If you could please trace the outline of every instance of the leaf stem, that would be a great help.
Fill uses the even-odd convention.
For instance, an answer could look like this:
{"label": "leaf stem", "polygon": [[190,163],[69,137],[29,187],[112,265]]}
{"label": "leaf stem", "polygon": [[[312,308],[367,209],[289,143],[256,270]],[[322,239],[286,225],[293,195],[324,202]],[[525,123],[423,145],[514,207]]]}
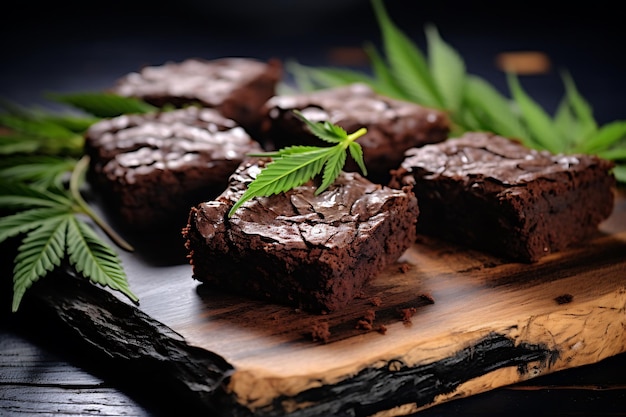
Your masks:
{"label": "leaf stem", "polygon": [[362,136],[367,133],[367,129],[363,127],[350,134],[348,134],[346,142],[353,142],[355,141]]}
{"label": "leaf stem", "polygon": [[70,177],[70,191],[83,213],[89,217],[112,239],[115,244],[125,250],[132,252],[135,248],[131,245],[110,227],[104,220],[93,211],[83,198],[80,192],[80,186],[89,163],[90,157],[85,154],[77,163]]}

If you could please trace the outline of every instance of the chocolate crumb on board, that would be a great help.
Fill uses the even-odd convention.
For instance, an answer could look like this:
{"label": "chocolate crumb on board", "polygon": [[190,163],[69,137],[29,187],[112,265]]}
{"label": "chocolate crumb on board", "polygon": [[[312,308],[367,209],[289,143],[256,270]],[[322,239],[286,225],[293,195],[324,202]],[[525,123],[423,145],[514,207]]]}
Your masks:
{"label": "chocolate crumb on board", "polygon": [[372,305],[378,307],[382,305],[382,301],[380,297],[379,296],[375,296],[370,299],[371,306]]}
{"label": "chocolate crumb on board", "polygon": [[321,322],[316,322],[312,325],[311,332],[311,337],[313,341],[320,341],[324,343],[327,343],[331,335],[328,322],[323,321]]}
{"label": "chocolate crumb on board", "polygon": [[363,317],[357,321],[356,329],[357,328],[358,329],[370,331],[373,329],[373,323],[375,319],[375,311],[371,309],[368,309],[365,313]]}
{"label": "chocolate crumb on board", "polygon": [[415,307],[408,307],[410,308],[405,308],[399,309],[399,311],[402,321],[406,324],[411,324],[412,322],[411,318],[416,312],[417,311]]}
{"label": "chocolate crumb on board", "polygon": [[435,302],[433,297],[429,294],[420,294],[419,298],[424,301],[425,301],[429,304],[434,304]]}
{"label": "chocolate crumb on board", "polygon": [[358,320],[356,325],[355,328],[361,330],[371,331],[373,328],[372,324],[368,321],[364,319],[359,319],[361,320]]}
{"label": "chocolate crumb on board", "polygon": [[386,326],[381,324],[377,329],[377,332],[384,335],[387,331],[387,327]]}
{"label": "chocolate crumb on board", "polygon": [[567,294],[563,294],[556,297],[553,299],[557,302],[556,303],[560,305],[565,304],[572,302],[573,298],[573,295],[569,294],[565,293]]}
{"label": "chocolate crumb on board", "polygon": [[409,263],[404,262],[399,265],[399,272],[403,273],[407,273],[410,270],[411,266]]}

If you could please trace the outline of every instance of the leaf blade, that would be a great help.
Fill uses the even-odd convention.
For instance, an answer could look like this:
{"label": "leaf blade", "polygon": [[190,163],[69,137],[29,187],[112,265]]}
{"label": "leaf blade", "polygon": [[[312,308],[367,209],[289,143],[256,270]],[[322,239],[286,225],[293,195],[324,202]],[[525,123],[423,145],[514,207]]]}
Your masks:
{"label": "leaf blade", "polygon": [[442,107],[454,113],[458,112],[461,104],[466,76],[466,68],[465,63],[458,52],[445,42],[442,39],[437,29],[433,24],[426,27],[426,37],[428,44],[430,71],[442,99]]}
{"label": "leaf blade", "polygon": [[507,77],[512,94],[515,101],[518,106],[523,120],[529,131],[531,141],[535,143],[538,147],[544,148],[553,153],[557,153],[563,151],[561,144],[563,143],[559,132],[552,123],[550,116],[542,109],[540,105],[531,98],[522,88],[517,77],[513,73],[508,73]]}
{"label": "leaf blade", "polygon": [[349,145],[349,151],[353,159],[354,159],[361,171],[364,176],[367,176],[367,169],[364,162],[363,150],[360,144],[356,142],[351,142]]}
{"label": "leaf blade", "polygon": [[233,205],[229,211],[229,217],[245,202],[255,197],[268,196],[289,190],[303,184],[321,172],[322,168],[337,145],[333,147],[321,148],[305,153],[290,154],[273,160],[265,167],[249,185],[247,189],[237,202]]}
{"label": "leaf blade", "polygon": [[26,291],[30,288],[32,284],[60,265],[65,252],[65,238],[68,222],[71,214],[50,219],[35,229],[29,232],[18,249],[18,253],[14,261],[15,263],[13,275],[13,296],[12,311],[16,312]]}
{"label": "leaf blade", "polygon": [[91,281],[104,287],[108,287],[122,293],[132,301],[137,303],[139,299],[130,289],[125,272],[121,265],[121,261],[116,253],[97,236],[93,230],[88,227],[85,223],[77,220],[73,215],[68,223],[67,232],[67,251],[70,262],[76,270]]}
{"label": "leaf blade", "polygon": [[60,192],[53,192],[49,190],[39,188],[16,182],[12,183],[5,181],[0,181],[0,207],[11,210],[38,207],[58,207],[56,206],[70,207],[72,203],[71,199],[66,195]]}
{"label": "leaf blade", "polygon": [[76,160],[63,157],[40,155],[27,155],[25,156],[14,156],[6,158],[0,165],[0,180],[21,182],[35,186],[42,189],[47,189],[53,186],[61,190],[63,178],[76,166]]}
{"label": "leaf blade", "polygon": [[348,84],[359,83],[364,83],[369,85],[373,84],[373,79],[366,74],[358,71],[345,68],[323,67],[307,67],[297,64],[292,63],[288,68],[293,75],[298,86],[305,91],[313,91],[321,87],[325,88],[329,88],[341,86]]}
{"label": "leaf blade", "polygon": [[442,109],[443,103],[439,95],[432,77],[428,70],[427,62],[421,50],[391,21],[381,0],[372,0],[374,11],[382,34],[385,55],[390,65],[390,70],[393,77],[411,99],[423,105]]}
{"label": "leaf blade", "polygon": [[50,99],[57,102],[69,105],[86,112],[99,118],[107,118],[119,116],[123,114],[129,114],[136,113],[141,114],[155,111],[159,109],[139,99],[119,95],[111,93],[94,92],[66,93],[65,94],[49,92],[46,96]]}
{"label": "leaf blade", "polygon": [[34,208],[0,218],[0,243],[9,238],[14,237],[22,233],[25,233],[33,229],[40,227],[48,222],[64,216],[69,213],[68,209],[63,207],[45,207],[41,208]]}
{"label": "leaf blade", "polygon": [[369,58],[374,78],[367,84],[378,93],[384,95],[394,98],[404,100],[410,100],[410,98],[402,88],[398,84],[394,78],[387,64],[384,59],[372,43],[366,43],[364,46],[365,51]]}
{"label": "leaf blade", "polygon": [[339,143],[347,137],[347,132],[341,127],[325,122],[312,122],[305,117],[299,110],[293,110],[293,114],[299,119],[305,123],[311,132],[313,134],[320,139],[330,143]]}
{"label": "leaf blade", "polygon": [[585,141],[578,144],[574,151],[585,153],[595,153],[605,151],[618,142],[626,137],[626,120],[622,121],[616,121],[606,124],[599,128],[596,133]]}
{"label": "leaf blade", "polygon": [[597,131],[598,127],[593,115],[592,107],[589,104],[579,92],[572,77],[568,72],[563,72],[562,77],[564,82],[567,102],[571,108],[574,116],[577,122],[577,126],[579,133],[572,137],[572,143],[579,143]]}
{"label": "leaf blade", "polygon": [[464,99],[467,104],[467,108],[472,109],[474,114],[477,112],[483,112],[476,115],[480,123],[480,127],[508,137],[517,138],[521,140],[527,140],[527,135],[517,116],[512,108],[511,102],[486,81],[478,76],[468,76],[465,90]]}
{"label": "leaf blade", "polygon": [[315,195],[318,195],[324,191],[333,183],[340,173],[345,163],[346,159],[346,152],[339,148],[338,151],[330,154],[325,163],[324,168],[322,179],[322,182],[315,192]]}

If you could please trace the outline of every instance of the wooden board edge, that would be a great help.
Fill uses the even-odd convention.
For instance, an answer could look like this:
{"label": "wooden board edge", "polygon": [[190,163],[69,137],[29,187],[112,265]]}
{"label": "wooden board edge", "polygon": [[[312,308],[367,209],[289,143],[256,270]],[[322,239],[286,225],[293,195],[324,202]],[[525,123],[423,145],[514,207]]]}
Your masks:
{"label": "wooden board edge", "polygon": [[[219,400],[229,416],[294,417],[336,415],[353,415],[379,417],[408,415],[439,404],[581,365],[591,364],[626,351],[626,286],[591,302],[547,314],[535,316],[524,322],[503,324],[499,329],[487,332],[476,331],[459,336],[454,343],[442,343],[440,358],[426,363],[415,362],[418,345],[403,354],[398,353],[386,358],[380,358],[350,373],[344,371],[346,378],[337,380],[336,376],[313,375],[282,379],[253,370],[237,369],[229,376],[226,389]],[[429,357],[435,353],[430,345]],[[336,380],[324,380],[329,377]]]}

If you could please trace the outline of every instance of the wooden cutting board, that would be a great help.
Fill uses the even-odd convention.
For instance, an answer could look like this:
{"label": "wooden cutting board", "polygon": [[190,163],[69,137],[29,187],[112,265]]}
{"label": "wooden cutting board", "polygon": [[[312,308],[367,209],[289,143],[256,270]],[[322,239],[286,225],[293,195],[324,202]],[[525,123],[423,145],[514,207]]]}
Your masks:
{"label": "wooden cutting board", "polygon": [[292,416],[403,416],[434,405],[567,368],[593,363],[626,350],[626,199],[620,191],[612,216],[602,224],[599,233],[590,242],[562,253],[549,255],[535,264],[514,263],[422,236],[397,262],[372,281],[360,299],[344,312],[316,316],[294,309],[212,291],[192,279],[190,265],[166,262],[156,251],[165,241],[151,240],[155,247],[141,247],[136,255],[122,255],[132,288],[141,300],[140,310],[178,332],[191,345],[220,355],[234,368],[226,374],[217,398],[224,415]]}

